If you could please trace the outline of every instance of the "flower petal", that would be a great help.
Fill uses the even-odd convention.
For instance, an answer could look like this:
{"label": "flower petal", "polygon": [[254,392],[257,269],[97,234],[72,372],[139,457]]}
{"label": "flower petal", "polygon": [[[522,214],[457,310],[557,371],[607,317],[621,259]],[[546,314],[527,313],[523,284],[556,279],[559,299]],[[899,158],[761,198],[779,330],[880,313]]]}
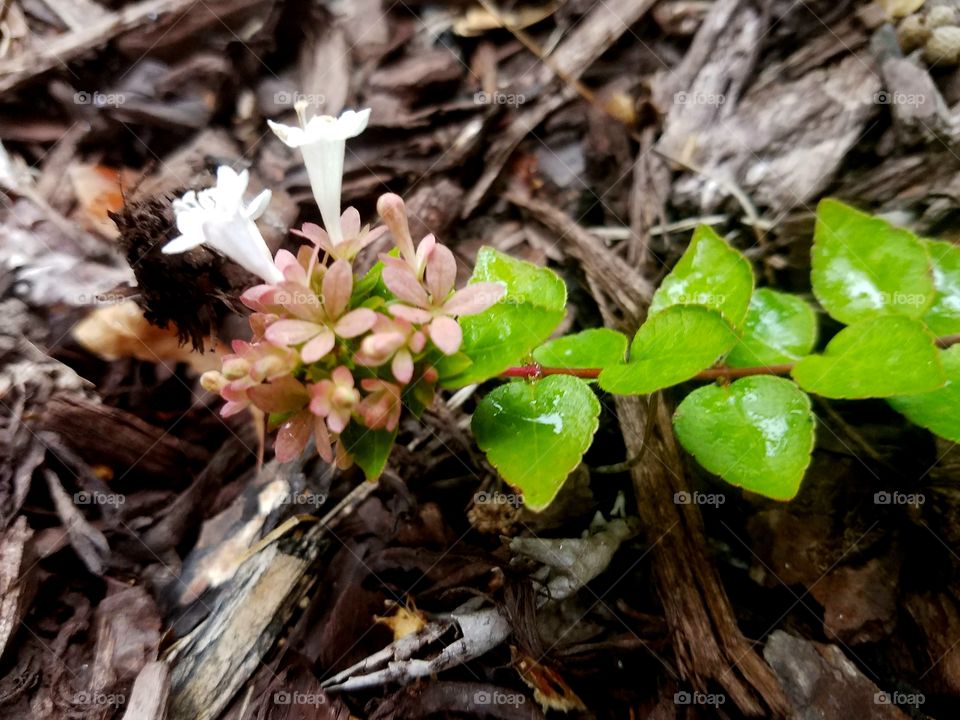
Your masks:
{"label": "flower petal", "polygon": [[265,334],[266,339],[272,343],[283,346],[296,345],[306,342],[327,328],[316,323],[304,320],[279,320],[268,327]]}
{"label": "flower petal", "polygon": [[388,311],[394,316],[412,323],[421,324],[429,322],[432,316],[429,311],[413,307],[399,303],[394,303],[388,307]]}
{"label": "flower petal", "polygon": [[256,220],[263,215],[267,208],[271,199],[272,194],[269,189],[265,189],[260,193],[244,208],[243,213],[246,217],[252,220]]}
{"label": "flower petal", "polygon": [[408,383],[412,379],[414,368],[414,362],[408,349],[404,348],[396,352],[391,365],[391,369],[394,376],[397,380],[404,384]]}
{"label": "flower petal", "polygon": [[277,413],[290,412],[302,409],[306,404],[309,398],[306,388],[291,376],[283,376],[269,383],[257,385],[247,390],[247,396],[258,408],[268,413]]}
{"label": "flower petal", "polygon": [[338,336],[349,339],[356,337],[366,332],[371,329],[376,321],[377,317],[375,312],[368,308],[358,308],[343,315],[337,323],[335,327],[335,331]]}
{"label": "flower petal", "polygon": [[450,317],[442,316],[434,318],[428,328],[429,335],[434,344],[446,355],[453,355],[458,351],[462,343],[462,331],[458,323]]}
{"label": "flower petal", "polygon": [[382,278],[388,289],[399,299],[419,307],[428,307],[428,299],[426,293],[409,268],[391,266],[383,268]]}
{"label": "flower petal", "polygon": [[205,240],[204,236],[200,233],[191,235],[181,235],[167,243],[162,249],[162,254],[177,254],[185,252],[195,248],[203,244]]}
{"label": "flower petal", "polygon": [[342,212],[340,223],[344,239],[350,239],[359,235],[361,227],[361,220],[359,212],[353,207],[349,207]]}
{"label": "flower petal", "polygon": [[443,311],[447,314],[453,316],[460,316],[473,315],[482,312],[500,301],[507,291],[503,284],[491,282],[482,282],[469,285],[456,292],[443,306]]}
{"label": "flower petal", "polygon": [[351,264],[344,260],[337,260],[327,269],[322,282],[323,305],[327,314],[331,319],[340,317],[346,309],[349,303],[352,291],[353,278]]}
{"label": "flower petal", "polygon": [[331,329],[324,327],[318,335],[304,345],[301,351],[301,358],[306,363],[311,363],[316,362],[326,356],[335,347],[335,335]]}
{"label": "flower petal", "polygon": [[430,293],[434,304],[439,304],[445,301],[453,288],[456,279],[457,265],[453,253],[446,247],[442,245],[436,245],[430,254],[426,263],[426,271],[425,276],[426,286]]}
{"label": "flower petal", "polygon": [[301,412],[283,423],[277,433],[274,447],[276,459],[282,463],[291,461],[299,457],[307,443],[311,432],[314,428],[313,416],[306,412]]}
{"label": "flower petal", "polygon": [[270,128],[282,142],[290,147],[297,148],[309,141],[304,129],[297,126],[291,126],[275,122],[268,119],[267,123]]}

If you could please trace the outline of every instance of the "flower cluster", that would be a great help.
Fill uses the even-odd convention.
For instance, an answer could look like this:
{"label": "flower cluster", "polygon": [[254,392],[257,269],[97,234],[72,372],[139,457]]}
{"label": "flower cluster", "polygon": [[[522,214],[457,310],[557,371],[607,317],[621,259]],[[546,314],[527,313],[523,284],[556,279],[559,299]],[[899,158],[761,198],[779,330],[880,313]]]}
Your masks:
{"label": "flower cluster", "polygon": [[[308,223],[294,234],[307,240],[296,255],[283,248],[272,258],[253,220],[267,208],[268,190],[244,206],[247,175],[222,166],[218,172],[216,188],[188,194],[173,203],[181,236],[168,244],[163,252],[184,252],[202,243],[232,259],[265,281],[245,291],[240,299],[251,309],[251,341],[233,341],[233,354],[224,357],[221,370],[203,374],[202,386],[223,396],[225,417],[252,407],[266,413],[278,430],[274,450],[280,462],[297,458],[313,436],[319,456],[344,468],[353,461],[340,436],[352,425],[361,430],[396,431],[404,405],[422,407],[432,397],[438,377],[437,362],[460,351],[463,336],[457,318],[481,312],[500,300],[505,289],[497,283],[474,283],[461,290],[454,289],[457,267],[453,253],[429,234],[414,247],[402,198],[392,194],[381,196],[377,207],[384,224],[374,229],[362,225],[359,213],[352,207],[340,214],[340,189],[346,138],[357,136],[365,127],[370,111],[346,112],[339,118],[320,116],[307,121],[298,107],[302,128],[270,124],[282,141],[301,150],[324,226]],[[380,262],[362,278],[354,274],[353,263],[359,252],[389,230],[398,251],[380,255]]]}

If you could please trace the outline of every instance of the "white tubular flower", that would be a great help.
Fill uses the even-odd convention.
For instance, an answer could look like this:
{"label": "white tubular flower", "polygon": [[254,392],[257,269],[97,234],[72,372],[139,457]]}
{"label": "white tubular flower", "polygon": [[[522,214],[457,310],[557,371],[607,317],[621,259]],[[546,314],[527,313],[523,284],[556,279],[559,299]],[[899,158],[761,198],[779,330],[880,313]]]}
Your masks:
{"label": "white tubular flower", "polygon": [[309,121],[305,120],[306,103],[297,103],[296,108],[302,127],[282,125],[268,120],[268,125],[283,142],[291,147],[300,149],[311,185],[326,231],[334,245],[341,243],[343,238],[340,220],[340,205],[345,146],[345,141],[360,134],[366,128],[371,109],[344,111],[338,119],[327,115],[314,116]]}
{"label": "white tubular flower", "polygon": [[271,284],[282,282],[283,275],[273,262],[269,249],[254,221],[264,213],[271,198],[271,192],[265,189],[247,205],[242,204],[249,177],[248,170],[238,173],[228,166],[220,166],[217,171],[217,185],[198,192],[190,191],[172,203],[180,236],[167,243],[161,251],[166,254],[182,253],[204,244]]}

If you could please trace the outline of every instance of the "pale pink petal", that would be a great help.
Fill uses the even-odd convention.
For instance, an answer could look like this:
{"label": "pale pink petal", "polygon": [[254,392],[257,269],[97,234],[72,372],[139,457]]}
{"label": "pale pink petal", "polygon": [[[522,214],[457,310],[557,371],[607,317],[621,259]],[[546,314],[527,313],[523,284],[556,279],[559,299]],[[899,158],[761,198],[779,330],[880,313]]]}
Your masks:
{"label": "pale pink petal", "polygon": [[436,245],[427,262],[425,278],[427,288],[431,294],[433,303],[438,304],[443,302],[453,289],[456,278],[457,266],[453,253],[446,247],[442,245]]}
{"label": "pale pink petal", "polygon": [[412,379],[414,368],[414,363],[411,355],[409,351],[405,349],[401,349],[396,354],[393,359],[391,366],[392,373],[397,380],[404,384],[408,383]]}
{"label": "pale pink petal", "polygon": [[331,440],[325,423],[322,418],[314,417],[314,430],[315,442],[318,453],[325,462],[330,463],[334,460]]}
{"label": "pale pink petal", "polygon": [[388,311],[394,316],[412,323],[421,324],[428,322],[432,316],[430,312],[425,310],[398,303],[389,306]]}
{"label": "pale pink petal", "polygon": [[416,253],[415,267],[418,277],[423,277],[422,273],[428,262],[434,250],[437,246],[436,240],[434,234],[429,234],[421,240]]}
{"label": "pale pink petal", "polygon": [[276,459],[282,463],[296,459],[302,452],[308,441],[313,426],[312,417],[309,413],[299,413],[283,423],[278,430],[274,447]]}
{"label": "pale pink petal", "polygon": [[353,207],[348,207],[343,211],[340,222],[343,237],[348,240],[354,238],[359,234],[361,227],[361,221],[359,212]]}
{"label": "pale pink petal", "polygon": [[224,404],[220,411],[220,415],[225,418],[236,414],[245,410],[248,406],[248,402],[237,402],[231,401]]}
{"label": "pale pink petal", "polygon": [[382,275],[384,283],[391,292],[399,299],[419,307],[425,307],[429,304],[426,293],[408,267],[399,268],[392,265],[384,268]]}
{"label": "pale pink petal", "polygon": [[336,385],[341,386],[354,387],[354,378],[348,367],[343,366],[339,366],[331,372],[331,378]]}
{"label": "pale pink petal", "polygon": [[356,251],[358,252],[387,233],[388,229],[386,226],[381,225],[365,233],[359,240],[356,246]]}
{"label": "pale pink petal", "polygon": [[345,314],[337,323],[335,327],[335,331],[338,336],[349,339],[356,337],[366,332],[371,329],[376,321],[377,316],[373,310],[366,308],[358,308]]}
{"label": "pale pink petal", "polygon": [[478,314],[500,301],[506,291],[505,287],[499,283],[482,282],[469,285],[455,293],[443,306],[443,310],[446,314],[454,316],[464,316]]}
{"label": "pale pink petal", "polygon": [[291,230],[292,234],[308,239],[315,245],[319,246],[329,252],[333,248],[328,235],[322,227],[313,223],[304,223],[301,230]]}
{"label": "pale pink petal", "polygon": [[277,286],[277,290],[274,296],[274,301],[280,304],[294,316],[302,320],[319,321],[325,319],[319,299],[314,292],[301,283],[283,282]]}
{"label": "pale pink petal", "polygon": [[247,392],[248,397],[258,408],[268,413],[277,413],[290,412],[302,409],[307,402],[309,397],[305,387],[291,376],[285,376],[266,384],[262,384],[251,388]]}
{"label": "pale pink petal", "polygon": [[402,259],[385,253],[378,254],[378,259],[383,263],[385,267],[392,267],[409,272],[412,272],[406,262]]}
{"label": "pale pink petal", "polygon": [[400,250],[402,256],[407,262],[412,264],[415,260],[415,252],[412,238],[410,234],[405,208],[402,198],[392,193],[383,194],[378,200],[377,211],[393,235],[395,243]]}
{"label": "pale pink petal", "polygon": [[408,343],[408,347],[415,353],[420,353],[426,345],[426,337],[423,332],[417,331],[412,334]]}
{"label": "pale pink petal", "polygon": [[247,307],[253,310],[263,312],[267,312],[269,305],[273,304],[273,295],[275,291],[274,286],[262,284],[251,287],[240,295],[241,302]]}
{"label": "pale pink petal", "polygon": [[322,290],[324,307],[327,314],[330,318],[339,318],[348,306],[352,291],[353,275],[350,263],[345,260],[337,260],[327,269],[322,282]]}
{"label": "pale pink petal", "polygon": [[344,430],[350,418],[350,411],[335,410],[327,416],[326,421],[329,428],[332,432],[339,433]]}
{"label": "pale pink petal", "polygon": [[406,339],[404,335],[398,332],[384,332],[382,333],[376,333],[367,337],[362,341],[361,348],[363,354],[372,359],[380,358],[381,363],[398,349],[404,345]]}
{"label": "pale pink petal", "polygon": [[454,355],[459,349],[462,342],[462,331],[458,323],[450,317],[441,316],[433,319],[428,328],[431,340],[445,355]]}
{"label": "pale pink petal", "polygon": [[311,363],[316,362],[327,355],[333,348],[335,344],[335,334],[328,328],[323,328],[321,332],[314,338],[305,344],[301,350],[301,358],[306,363]]}
{"label": "pale pink petal", "polygon": [[295,255],[284,249],[282,249],[277,252],[274,263],[283,275],[286,281],[306,285],[307,278],[303,267]]}
{"label": "pale pink petal", "polygon": [[268,327],[265,334],[266,338],[271,342],[282,346],[295,345],[308,341],[322,331],[325,327],[315,323],[303,320],[279,320]]}

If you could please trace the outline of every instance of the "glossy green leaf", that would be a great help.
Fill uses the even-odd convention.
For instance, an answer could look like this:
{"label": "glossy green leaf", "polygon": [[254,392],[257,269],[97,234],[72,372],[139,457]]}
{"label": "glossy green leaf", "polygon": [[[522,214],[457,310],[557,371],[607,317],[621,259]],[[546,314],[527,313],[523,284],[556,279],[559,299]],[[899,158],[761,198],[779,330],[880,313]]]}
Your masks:
{"label": "glossy green leaf", "polygon": [[947,335],[960,333],[960,247],[949,242],[937,241],[928,241],[927,246],[930,256],[936,292],[933,303],[923,318],[931,331],[938,335]]}
{"label": "glossy green leaf", "polygon": [[727,386],[712,385],[695,390],[682,401],[674,415],[674,425],[679,441],[703,467],[732,484],[776,500],[789,500],[795,496],[810,460],[814,439],[814,418],[809,397],[790,380],[768,376],[754,376],[740,379]]}
{"label": "glossy green leaf", "polygon": [[793,362],[811,352],[815,344],[817,335],[817,319],[814,309],[800,297],[761,287],[754,292],[739,341],[726,358],[726,364],[732,367],[768,366]]}
{"label": "glossy green leaf", "polygon": [[712,365],[734,345],[736,337],[730,327],[716,311],[699,306],[675,305],[649,317],[637,333],[631,345],[629,363],[607,367],[599,376],[599,386],[609,392],[624,395],[647,394],[685,381]]}
{"label": "glossy green leaf", "polygon": [[890,398],[888,402],[892,407],[905,416],[912,422],[954,442],[960,442],[960,345],[956,345],[941,352],[941,359],[947,375],[947,381],[944,387],[928,393]]}
{"label": "glossy green leaf", "polygon": [[520,361],[550,336],[565,315],[566,288],[562,280],[552,271],[515,258],[488,247],[480,249],[471,282],[502,282],[507,288],[505,298],[481,314],[462,318],[460,322],[463,332],[463,344],[460,350],[473,361],[463,372],[441,382],[446,387],[458,387],[487,380]]}
{"label": "glossy green leaf", "polygon": [[654,314],[674,305],[698,305],[717,310],[733,327],[739,327],[746,314],[753,290],[754,279],[750,263],[743,255],[729,245],[709,226],[701,225],[696,228],[689,246],[672,271],[666,276],[653,297],[649,313]]}
{"label": "glossy green leaf", "polygon": [[946,378],[933,337],[921,322],[900,316],[883,316],[857,322],[842,330],[830,341],[822,355],[810,355],[798,362],[792,372],[793,377],[804,390],[830,398],[858,399],[875,397],[880,398],[929,392],[942,386]]}
{"label": "glossy green leaf", "polygon": [[500,386],[487,395],[479,404],[472,420],[472,429],[478,444],[505,480],[523,493],[525,506],[535,511],[543,509],[553,500],[569,473],[579,464],[597,429],[600,404],[589,385],[582,380],[571,376],[554,375],[536,382],[516,381]]}
{"label": "glossy green leaf", "polygon": [[376,480],[381,474],[385,467],[396,437],[396,431],[390,432],[386,430],[372,430],[355,422],[350,422],[340,436],[340,441],[345,449],[353,458],[357,466],[361,468],[368,480]]}
{"label": "glossy green leaf", "polygon": [[534,351],[533,358],[544,367],[577,368],[601,368],[625,362],[628,340],[622,333],[606,328],[596,328],[565,336],[549,341]]}
{"label": "glossy green leaf", "polygon": [[820,303],[832,317],[846,324],[883,315],[900,315],[912,318],[922,317],[934,299],[933,278],[926,249],[922,241],[908,231],[834,200],[826,199],[818,205],[813,247],[811,279],[814,293]]}

